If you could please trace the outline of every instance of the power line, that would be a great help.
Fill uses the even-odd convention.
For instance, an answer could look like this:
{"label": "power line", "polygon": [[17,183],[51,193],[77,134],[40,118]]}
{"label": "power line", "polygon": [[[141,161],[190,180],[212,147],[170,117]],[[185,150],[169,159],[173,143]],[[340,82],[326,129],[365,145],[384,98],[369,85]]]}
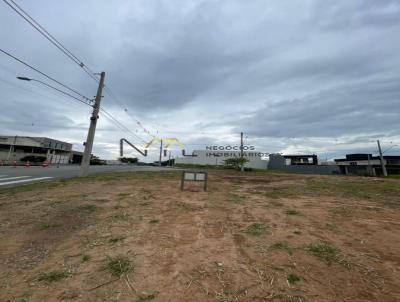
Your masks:
{"label": "power line", "polygon": [[[31,16],[13,0],[3,0],[4,4],[5,3],[36,30],[70,59],[76,64],[82,68],[88,75],[98,83],[98,78],[94,76],[95,73],[78,58],[74,54],[52,35],[41,25]],[[118,100],[109,88],[105,87],[109,91],[107,91],[110,96],[123,107],[124,112],[128,115],[149,135],[154,136],[136,119],[129,114],[128,110],[124,104]],[[121,128],[137,137],[142,141],[145,142],[143,139],[134,133],[128,128],[103,109],[102,110],[108,117],[110,119]],[[38,70],[32,67],[6,52],[4,51],[2,52],[12,57],[18,61],[35,70],[39,72]],[[57,81],[55,81],[59,84],[71,90],[71,89]],[[55,80],[40,72],[42,74],[54,81]],[[72,90],[76,93],[76,91]]]}
{"label": "power line", "polygon": [[[0,78],[0,81],[24,91],[31,93],[29,94],[34,94],[39,96],[42,98],[46,98],[52,101],[58,102],[52,97],[47,96],[49,95],[45,95],[36,91],[29,89],[26,88],[9,81],[2,78]],[[71,100],[65,96],[54,93],[51,94],[56,95],[59,97],[60,97],[60,101],[64,102],[68,102],[69,105],[71,101]]]}
{"label": "power line", "polygon": [[[5,3],[20,16],[42,35],[51,43],[61,51],[65,55],[76,64],[80,67],[93,79],[98,83],[99,79],[94,75],[95,73],[79,59],[68,49],[60,42],[53,36],[31,16],[16,3],[12,0],[3,0],[4,4]],[[12,1],[13,5],[10,3]]]}
{"label": "power line", "polygon": [[79,102],[89,106],[92,107],[92,105],[91,104],[84,101],[70,94],[69,93],[57,88],[57,87],[51,85],[36,79],[32,81],[34,81],[38,82],[53,89],[74,99]]}
{"label": "power line", "polygon": [[130,129],[120,122],[108,112],[102,108],[99,110],[105,114],[104,116],[117,126],[117,127],[135,137],[144,143],[148,143],[147,142],[135,133],[130,130]]}
{"label": "power line", "polygon": [[[25,62],[2,49],[0,49],[0,53],[1,52],[17,61],[22,64],[28,67],[42,75],[58,84],[79,95],[89,101],[91,101],[90,99],[71,88],[50,76],[41,71]],[[136,134],[134,133],[128,128],[120,122],[109,113],[103,109],[100,109],[107,115],[106,117],[119,127],[122,130],[130,133],[139,139],[143,142],[146,143],[143,139]],[[59,92],[64,94],[75,100],[80,102],[91,107],[91,104],[79,99],[72,95],[53,86],[48,84],[41,81],[39,81],[39,82],[56,90]],[[37,81],[39,80],[34,80]]]}
{"label": "power line", "polygon": [[115,102],[119,104],[125,113],[141,128],[144,132],[153,137],[155,137],[155,135],[151,133],[148,129],[143,126],[142,123],[133,116],[132,116],[128,110],[126,105],[115,96],[115,95],[108,86],[105,86],[105,91]]}
{"label": "power line", "polygon": [[88,101],[90,101],[92,100],[77,91],[64,84],[52,77],[34,67],[18,58],[6,51],[0,48],[0,52],[12,58],[18,62],[22,64],[40,74],[54,82],[58,84],[71,91],[80,96]]}

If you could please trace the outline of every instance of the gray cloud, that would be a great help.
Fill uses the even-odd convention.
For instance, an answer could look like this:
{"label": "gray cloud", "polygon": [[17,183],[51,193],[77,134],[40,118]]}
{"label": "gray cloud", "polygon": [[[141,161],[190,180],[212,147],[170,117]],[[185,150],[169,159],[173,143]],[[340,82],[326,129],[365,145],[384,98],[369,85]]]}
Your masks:
{"label": "gray cloud", "polygon": [[[389,140],[397,138],[399,106],[400,39],[400,3],[394,0],[383,1],[363,0],[326,2],[316,1],[212,1],[115,1],[111,2],[85,1],[51,2],[42,0],[20,4],[95,71],[106,71],[106,83],[128,108],[147,128],[165,135],[175,134],[189,144],[202,144],[214,141],[230,141],[234,134],[243,130],[261,146],[273,140],[272,150],[295,150],[289,148],[323,148],[329,145],[329,139],[320,141],[307,141],[305,137],[344,138],[358,150],[364,137],[383,135]],[[25,83],[18,83],[19,87],[5,82],[13,82],[16,75],[42,77],[0,55],[1,105],[0,122],[5,133],[12,135],[15,131],[45,135],[56,135],[75,142],[82,142],[86,135],[88,109],[59,101],[60,97],[40,87]],[[7,7],[1,2],[0,11],[0,27],[8,29],[0,33],[2,47],[92,98],[96,90],[96,84]],[[115,145],[119,137],[128,136],[102,117],[99,123],[97,152],[106,157],[116,157]],[[106,93],[102,105],[137,134],[148,141],[149,137]],[[32,94],[28,91],[21,92],[21,86],[34,90]],[[42,114],[35,111],[38,105],[45,109]],[[301,138],[301,142],[292,141],[290,137]],[[201,132],[216,133],[201,136]]]}

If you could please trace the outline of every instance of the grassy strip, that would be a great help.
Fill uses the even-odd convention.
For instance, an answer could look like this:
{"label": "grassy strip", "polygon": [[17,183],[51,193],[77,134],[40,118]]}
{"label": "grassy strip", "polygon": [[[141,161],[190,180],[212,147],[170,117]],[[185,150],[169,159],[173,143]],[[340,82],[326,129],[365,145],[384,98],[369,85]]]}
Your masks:
{"label": "grassy strip", "polygon": [[41,189],[46,190],[60,187],[71,184],[82,183],[94,182],[99,181],[106,181],[122,179],[150,179],[158,177],[167,178],[179,178],[180,176],[179,171],[136,171],[132,172],[107,172],[90,175],[86,177],[73,177],[65,179],[56,179],[51,181],[41,182],[37,182],[18,186],[14,187],[6,187],[0,188],[1,193],[15,194],[17,193]]}

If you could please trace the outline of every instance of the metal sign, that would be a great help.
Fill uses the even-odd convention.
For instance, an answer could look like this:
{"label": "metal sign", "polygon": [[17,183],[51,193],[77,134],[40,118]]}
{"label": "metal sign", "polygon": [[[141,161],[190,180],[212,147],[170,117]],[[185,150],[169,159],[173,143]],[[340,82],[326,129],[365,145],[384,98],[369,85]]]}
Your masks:
{"label": "metal sign", "polygon": [[183,171],[181,181],[181,190],[184,190],[184,185],[185,181],[204,182],[204,186],[203,187],[204,191],[207,191],[208,172],[200,171]]}

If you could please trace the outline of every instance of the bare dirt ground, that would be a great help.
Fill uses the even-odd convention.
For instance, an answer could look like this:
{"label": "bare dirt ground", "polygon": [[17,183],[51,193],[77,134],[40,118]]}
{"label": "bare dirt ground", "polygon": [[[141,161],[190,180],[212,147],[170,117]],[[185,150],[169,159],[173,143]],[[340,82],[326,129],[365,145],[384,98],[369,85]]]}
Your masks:
{"label": "bare dirt ground", "polygon": [[209,192],[201,192],[201,184],[192,184],[183,193],[179,189],[179,173],[116,173],[2,190],[0,196],[0,301],[304,301],[400,301],[400,180],[259,173],[213,172],[209,175]]}

